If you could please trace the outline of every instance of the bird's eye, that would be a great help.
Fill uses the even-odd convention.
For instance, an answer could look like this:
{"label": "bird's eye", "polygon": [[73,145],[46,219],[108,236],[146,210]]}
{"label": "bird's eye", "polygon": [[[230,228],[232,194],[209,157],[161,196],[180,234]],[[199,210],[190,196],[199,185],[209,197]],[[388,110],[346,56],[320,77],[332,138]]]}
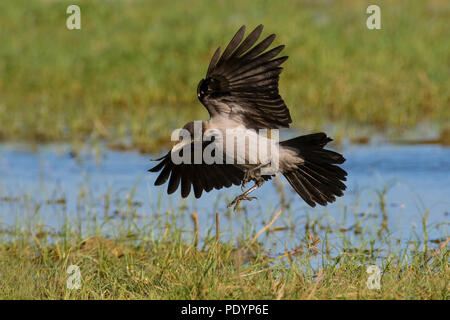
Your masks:
{"label": "bird's eye", "polygon": [[206,80],[206,81],[203,82],[201,88],[201,92],[205,94],[206,93],[208,92],[209,86],[208,88],[209,83],[210,82]]}
{"label": "bird's eye", "polygon": [[199,82],[198,86],[197,91],[198,98],[201,99],[207,94],[209,87],[209,79],[203,79]]}

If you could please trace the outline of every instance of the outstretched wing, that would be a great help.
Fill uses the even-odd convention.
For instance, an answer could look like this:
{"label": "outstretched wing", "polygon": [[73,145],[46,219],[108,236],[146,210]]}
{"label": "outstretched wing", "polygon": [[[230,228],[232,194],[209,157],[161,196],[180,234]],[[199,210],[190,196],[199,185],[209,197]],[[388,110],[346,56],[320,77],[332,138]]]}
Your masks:
{"label": "outstretched wing", "polygon": [[222,55],[220,55],[220,46],[214,53],[207,72],[206,78],[200,81],[197,90],[198,98],[207,109],[212,118],[225,115],[243,123],[247,128],[255,129],[288,127],[292,121],[287,107],[279,94],[278,87],[279,76],[282,70],[280,65],[287,60],[287,56],[276,58],[285,46],[281,45],[264,52],[272,43],[275,38],[274,33],[255,45],[264,27],[260,25],[243,40],[245,32],[245,26],[241,27],[226,48]]}
{"label": "outstretched wing", "polygon": [[[190,143],[192,159],[190,164],[181,163],[176,165],[172,160],[170,151],[161,158],[156,160],[160,161],[156,166],[149,170],[151,172],[157,172],[161,171],[155,182],[156,186],[162,185],[169,179],[167,193],[171,194],[175,192],[181,184],[181,194],[183,198],[187,197],[190,193],[192,187],[196,198],[200,198],[203,191],[210,192],[213,188],[218,189],[235,185],[240,185],[244,177],[244,172],[236,166],[232,164],[208,164],[204,163],[198,164],[194,164],[194,143]],[[204,142],[202,145],[202,151],[211,142]]]}

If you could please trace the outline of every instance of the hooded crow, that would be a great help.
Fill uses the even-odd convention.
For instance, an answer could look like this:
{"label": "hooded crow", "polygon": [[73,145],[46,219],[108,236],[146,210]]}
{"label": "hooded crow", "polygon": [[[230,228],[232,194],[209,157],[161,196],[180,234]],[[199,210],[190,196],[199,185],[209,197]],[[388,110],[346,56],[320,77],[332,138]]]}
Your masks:
{"label": "hooded crow", "polygon": [[[281,171],[293,188],[306,203],[313,207],[317,204],[326,205],[344,194],[347,173],[339,167],[345,160],[341,154],[323,148],[332,140],[324,133],[311,134],[280,142],[272,138],[271,132],[281,128],[288,128],[292,120],[288,109],[278,91],[278,82],[282,69],[281,64],[287,60],[287,56],[277,57],[283,49],[283,44],[268,50],[275,38],[275,34],[270,35],[257,43],[264,27],[260,24],[244,40],[245,26],[241,27],[221,55],[220,46],[214,53],[204,79],[199,82],[197,90],[198,99],[206,108],[210,116],[209,120],[201,122],[197,129],[195,121],[186,124],[183,129],[189,134],[189,138],[183,140],[164,156],[158,159],[159,163],[148,171],[160,172],[155,182],[156,186],[162,185],[169,179],[167,193],[172,194],[181,186],[181,197],[188,197],[192,188],[196,199],[204,192],[240,184],[244,190],[246,182],[252,181],[256,184],[235,199],[228,205],[236,208],[242,200],[252,200],[256,198],[247,196]],[[212,157],[220,156],[220,161],[206,161],[203,156],[207,150]],[[243,148],[236,147],[236,137],[246,138]],[[174,158],[174,153],[185,160],[179,161]]]}

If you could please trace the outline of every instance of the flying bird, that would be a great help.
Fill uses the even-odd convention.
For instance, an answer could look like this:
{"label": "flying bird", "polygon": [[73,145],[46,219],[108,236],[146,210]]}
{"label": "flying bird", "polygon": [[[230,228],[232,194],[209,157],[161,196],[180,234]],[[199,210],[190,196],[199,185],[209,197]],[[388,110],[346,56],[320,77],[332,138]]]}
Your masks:
{"label": "flying bird", "polygon": [[[326,205],[344,194],[347,172],[338,166],[346,160],[341,154],[323,148],[332,140],[324,133],[315,133],[280,142],[272,140],[270,135],[260,134],[261,129],[271,131],[282,128],[288,128],[292,121],[289,110],[279,93],[278,87],[279,77],[282,71],[281,65],[287,60],[287,56],[278,57],[285,45],[280,45],[268,50],[275,38],[274,33],[258,42],[264,26],[259,25],[245,38],[245,25],[240,28],[222,53],[220,47],[213,54],[205,78],[200,81],[197,88],[198,99],[205,106],[211,118],[200,123],[201,139],[195,138],[195,122],[189,122],[182,128],[189,133],[191,138],[175,146],[166,155],[158,159],[159,163],[148,171],[160,172],[155,182],[156,187],[168,182],[167,194],[173,194],[181,185],[181,195],[184,199],[193,191],[196,198],[200,198],[203,192],[239,185],[244,189],[247,182],[253,181],[254,185],[233,200],[229,205],[236,209],[241,201],[256,199],[248,195],[276,175],[282,173],[299,196],[309,205],[313,207],[317,204]],[[211,155],[220,155],[228,160],[224,162],[190,161],[180,162],[174,161],[173,155],[176,151],[193,161],[195,152],[203,152],[220,145]],[[248,140],[243,149],[243,154],[226,144],[227,134],[230,130],[240,136],[248,136],[257,140]],[[255,154],[248,141],[253,141],[259,150],[268,144],[276,147],[276,152],[272,150],[263,155]],[[203,139],[203,135],[212,131],[222,133],[224,138]],[[275,171],[264,170],[273,165],[276,159]],[[246,161],[237,161],[244,157]]]}

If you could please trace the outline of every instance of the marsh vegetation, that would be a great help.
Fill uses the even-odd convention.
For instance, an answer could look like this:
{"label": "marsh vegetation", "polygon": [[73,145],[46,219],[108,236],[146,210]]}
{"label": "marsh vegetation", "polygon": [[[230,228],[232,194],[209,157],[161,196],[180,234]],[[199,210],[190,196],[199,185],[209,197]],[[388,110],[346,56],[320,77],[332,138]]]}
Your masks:
{"label": "marsh vegetation", "polygon": [[448,65],[449,54],[448,23],[450,12],[448,0],[382,2],[382,30],[370,31],[365,27],[367,1],[264,1],[256,7],[252,1],[196,1],[192,4],[184,1],[112,1],[105,5],[101,2],[79,1],[82,17],[82,29],[70,31],[65,28],[67,1],[19,1],[0,2],[0,97],[0,137],[5,140],[45,142],[60,141],[83,143],[87,140],[105,139],[111,147],[139,149],[144,152],[158,152],[162,146],[168,146],[171,131],[194,119],[206,119],[208,114],[196,99],[197,82],[204,77],[209,59],[218,45],[224,46],[235,31],[244,23],[251,29],[261,23],[265,25],[264,36],[275,32],[278,36],[274,44],[286,44],[284,54],[290,56],[280,80],[281,93],[290,109],[295,127],[304,132],[325,130],[338,141],[346,137],[362,138],[378,131],[395,138],[402,136],[417,138],[416,126],[425,125],[436,135],[448,125],[450,108]]}
{"label": "marsh vegetation", "polygon": [[[448,265],[448,202],[445,198],[450,186],[435,168],[448,169],[445,165],[449,150],[439,146],[348,146],[343,151],[349,158],[344,168],[350,173],[346,195],[336,203],[324,208],[308,208],[281,178],[257,192],[258,200],[245,204],[237,213],[227,209],[226,204],[240,191],[238,187],[223,191],[214,191],[197,200],[193,196],[183,201],[179,194],[168,196],[165,191],[152,186],[155,177],[146,173],[150,157],[134,152],[113,152],[103,149],[99,156],[80,151],[75,159],[70,145],[57,145],[38,148],[37,152],[18,145],[0,146],[0,223],[0,297],[7,298],[197,299],[203,298],[270,299],[324,298],[351,299],[381,298],[388,299],[448,299],[449,272]],[[69,265],[80,266],[82,281],[81,290],[69,290],[65,284],[69,276],[66,272]],[[373,264],[381,269],[381,290],[369,290],[366,284],[369,275],[366,271]],[[427,165],[422,165],[425,159],[431,160]]]}

